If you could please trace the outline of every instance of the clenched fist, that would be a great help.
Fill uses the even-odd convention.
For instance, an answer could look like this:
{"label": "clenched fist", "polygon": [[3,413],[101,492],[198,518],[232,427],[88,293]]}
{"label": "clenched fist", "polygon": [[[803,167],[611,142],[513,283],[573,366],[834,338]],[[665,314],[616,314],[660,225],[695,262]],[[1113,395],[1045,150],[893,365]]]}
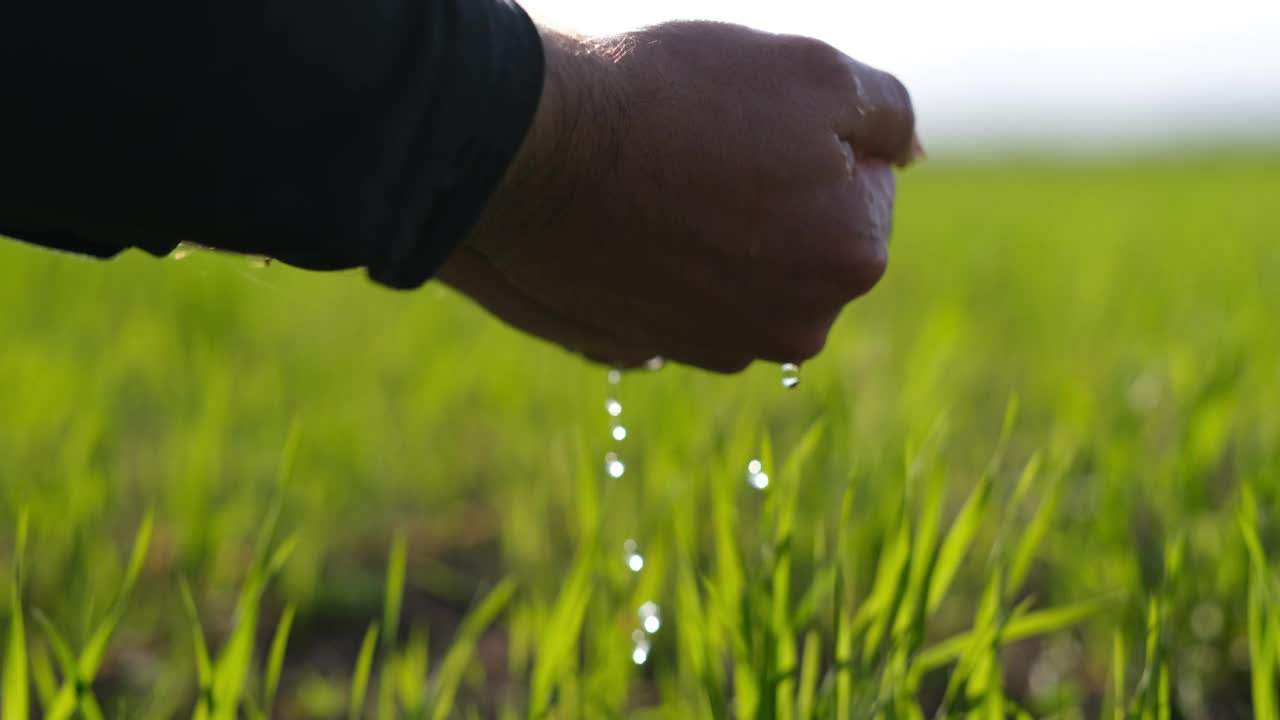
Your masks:
{"label": "clenched fist", "polygon": [[885,271],[894,197],[893,166],[907,164],[918,153],[910,95],[894,77],[855,61],[820,41],[716,23],[681,21],[609,38],[579,39],[544,31],[547,65],[545,89],[533,128],[476,230],[448,263],[440,277],[510,324],[602,362],[629,367],[656,355],[719,372],[737,372],[756,359],[797,363],[818,354],[841,308],[873,287]]}

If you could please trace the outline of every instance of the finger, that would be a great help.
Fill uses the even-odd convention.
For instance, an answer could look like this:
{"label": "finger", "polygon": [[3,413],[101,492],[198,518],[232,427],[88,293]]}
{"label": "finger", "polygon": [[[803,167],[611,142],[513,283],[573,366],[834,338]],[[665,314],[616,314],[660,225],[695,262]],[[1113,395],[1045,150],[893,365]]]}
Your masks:
{"label": "finger", "polygon": [[461,248],[452,255],[439,274],[441,280],[468,296],[492,314],[516,329],[552,342],[593,361],[625,368],[638,367],[656,354],[651,351],[633,347],[609,335],[570,321],[512,286],[484,256],[469,248]]}
{"label": "finger", "polygon": [[[739,303],[727,307],[711,302],[716,293],[706,293],[705,302],[679,301],[675,295],[654,291],[652,278],[661,277],[676,286],[693,287],[719,282],[703,269],[708,265],[696,262],[672,264],[665,254],[654,253],[632,259],[631,273],[588,272],[579,274],[571,285],[557,281],[549,274],[513,274],[507,281],[523,296],[536,299],[541,306],[562,318],[573,318],[579,326],[597,328],[625,347],[642,347],[673,362],[719,373],[732,374],[744,369],[755,358],[749,334],[728,332],[727,327],[740,313]],[[719,262],[719,254],[707,262]],[[726,268],[724,272],[732,276],[733,271]]]}
{"label": "finger", "polygon": [[846,58],[853,80],[853,89],[837,119],[837,132],[858,151],[866,153],[903,167],[924,154],[915,130],[915,115],[910,95],[906,88],[895,76],[854,60]]}
{"label": "finger", "polygon": [[439,279],[469,297],[505,323],[518,330],[552,342],[593,362],[626,370],[641,368],[653,358],[660,355],[671,361],[719,373],[730,374],[739,372],[750,364],[752,358],[741,353],[724,352],[719,348],[686,349],[682,346],[669,348],[663,353],[650,348],[638,349],[635,344],[567,319],[562,313],[536,300],[512,284],[481,254],[468,248],[462,248],[454,253],[439,274]]}

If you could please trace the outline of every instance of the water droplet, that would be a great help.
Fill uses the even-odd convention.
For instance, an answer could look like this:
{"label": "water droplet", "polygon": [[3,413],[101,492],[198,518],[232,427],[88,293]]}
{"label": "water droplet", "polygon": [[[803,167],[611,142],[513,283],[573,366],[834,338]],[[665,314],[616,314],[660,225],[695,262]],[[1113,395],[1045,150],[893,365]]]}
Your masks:
{"label": "water droplet", "polygon": [[619,385],[621,378],[621,374],[619,370],[615,369],[609,369],[607,376],[607,381],[609,385]]}
{"label": "water droplet", "polygon": [[665,365],[665,359],[660,356],[655,356],[644,363],[644,368],[649,371],[657,371],[662,369]]}
{"label": "water droplet", "polygon": [[758,490],[763,490],[767,488],[770,481],[769,477],[763,470],[761,461],[757,459],[753,459],[748,463],[747,470],[747,482]]}
{"label": "water droplet", "polygon": [[605,459],[606,471],[614,479],[622,477],[625,472],[625,466],[616,453],[611,452],[606,455]]}
{"label": "water droplet", "polygon": [[614,424],[611,431],[611,435],[615,441],[623,441],[627,436],[627,430],[622,424]]}
{"label": "water droplet", "polygon": [[634,664],[639,665],[645,664],[648,658],[651,647],[650,641],[643,631],[637,630],[632,634],[633,646],[631,657]]}
{"label": "water droplet", "polygon": [[181,261],[191,256],[192,252],[191,250],[184,248],[179,248],[173,252],[171,256],[174,261]]}
{"label": "water droplet", "polygon": [[622,406],[615,398],[609,398],[606,402],[606,409],[609,415],[615,417],[619,416],[622,411]]}
{"label": "water droplet", "polygon": [[650,601],[645,603],[639,608],[638,615],[641,621],[641,626],[646,633],[652,634],[657,632],[661,628],[660,607],[655,603]]}
{"label": "water droplet", "polygon": [[759,474],[762,470],[762,465],[761,461],[757,459],[754,459],[749,462],[748,467],[748,474]]}
{"label": "water droplet", "polygon": [[786,363],[781,366],[781,382],[783,387],[789,389],[795,388],[800,383],[800,369],[798,365],[793,363]]}
{"label": "water droplet", "polygon": [[644,557],[640,554],[637,542],[632,539],[627,539],[624,544],[624,550],[626,554],[626,563],[628,568],[633,572],[638,572],[644,568]]}

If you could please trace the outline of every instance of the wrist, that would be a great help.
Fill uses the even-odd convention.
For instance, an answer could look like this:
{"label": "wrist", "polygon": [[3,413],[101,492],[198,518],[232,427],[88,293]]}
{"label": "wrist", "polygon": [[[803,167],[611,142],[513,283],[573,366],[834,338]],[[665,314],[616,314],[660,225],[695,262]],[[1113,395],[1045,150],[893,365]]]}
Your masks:
{"label": "wrist", "polygon": [[623,119],[621,94],[613,63],[596,43],[540,26],[544,52],[544,77],[542,93],[530,130],[466,244],[487,254],[500,252],[526,236],[548,228],[598,180],[591,167],[599,167],[598,157],[616,157]]}

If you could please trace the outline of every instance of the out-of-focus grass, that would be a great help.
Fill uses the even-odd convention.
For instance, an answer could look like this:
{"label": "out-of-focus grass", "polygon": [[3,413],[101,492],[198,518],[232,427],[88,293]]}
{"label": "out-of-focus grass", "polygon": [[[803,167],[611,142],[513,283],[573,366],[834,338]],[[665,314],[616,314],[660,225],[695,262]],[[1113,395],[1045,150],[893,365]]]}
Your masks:
{"label": "out-of-focus grass", "polygon": [[[929,715],[1274,718],[1280,666],[1280,589],[1277,574],[1280,458],[1280,155],[1068,165],[926,166],[903,175],[891,271],[881,287],[846,313],[825,354],[804,367],[799,389],[782,391],[775,366],[727,379],[675,367],[606,384],[603,371],[507,330],[436,286],[406,295],[378,289],[356,274],[318,275],[203,253],[179,262],[129,255],[106,264],[0,243],[0,633],[3,718],[74,711],[85,717],[334,717],[365,711],[372,717],[918,717]],[[643,666],[632,655],[640,605],[653,600],[662,611]],[[614,442],[603,401],[615,392],[629,436]],[[746,484],[746,463],[758,457],[772,481],[763,493]],[[625,539],[637,540],[645,566],[635,574],[623,562]],[[622,478],[607,478],[602,457],[613,449],[627,464]]]}

